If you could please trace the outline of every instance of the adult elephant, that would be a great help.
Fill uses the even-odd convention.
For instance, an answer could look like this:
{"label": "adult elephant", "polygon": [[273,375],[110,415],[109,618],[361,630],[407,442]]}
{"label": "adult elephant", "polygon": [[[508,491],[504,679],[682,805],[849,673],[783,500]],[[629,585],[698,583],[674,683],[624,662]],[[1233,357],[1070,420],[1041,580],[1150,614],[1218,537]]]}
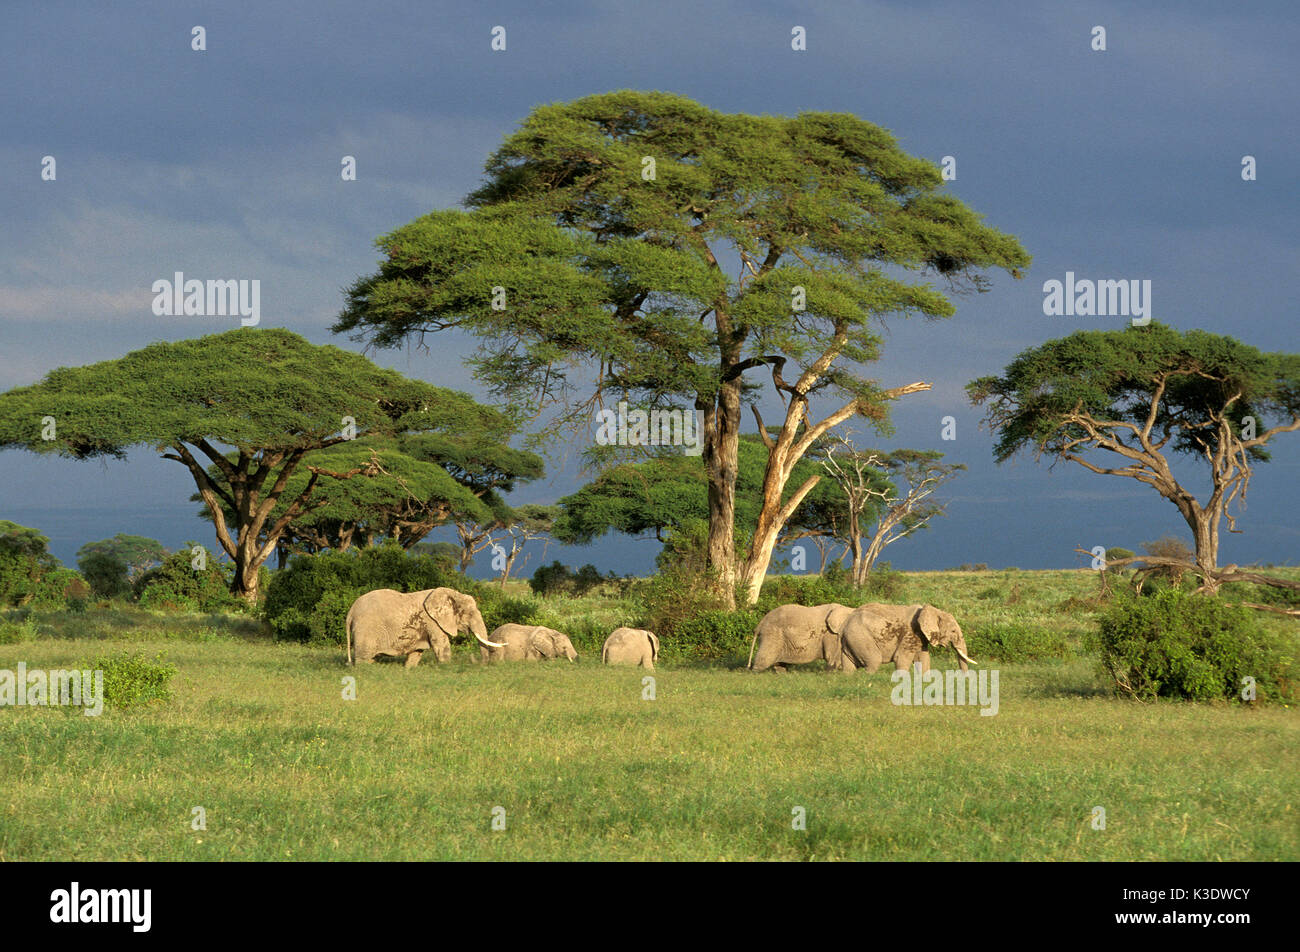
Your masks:
{"label": "adult elephant", "polygon": [[453,589],[443,587],[409,593],[386,589],[367,592],[355,600],[346,617],[347,663],[354,664],[353,647],[355,643],[355,661],[371,663],[377,655],[406,655],[406,667],[417,666],[424,651],[432,650],[440,663],[450,659],[450,639],[460,633],[472,634],[484,647],[505,647],[487,639],[486,626],[474,599]]}
{"label": "adult elephant", "polygon": [[782,670],[786,664],[802,664],[821,659],[832,667],[839,667],[842,651],[841,631],[854,610],[837,602],[817,606],[783,605],[768,612],[757,625],[748,665],[751,670],[762,671],[772,667]]}
{"label": "adult elephant", "polygon": [[954,616],[931,605],[891,605],[880,603],[867,603],[852,612],[841,627],[842,647],[837,666],[839,670],[852,671],[861,668],[872,674],[886,661],[893,661],[897,670],[909,669],[915,661],[920,661],[923,671],[928,671],[930,666],[929,648],[936,646],[952,646],[957,654],[961,670],[968,671],[968,663],[976,663],[969,657],[963,633]]}
{"label": "adult elephant", "polygon": [[559,631],[543,626],[530,626],[510,623],[497,627],[490,636],[493,641],[500,643],[502,647],[493,648],[481,647],[481,659],[486,662],[530,660],[548,660],[564,656],[571,662],[576,661],[578,655],[569,637]]}

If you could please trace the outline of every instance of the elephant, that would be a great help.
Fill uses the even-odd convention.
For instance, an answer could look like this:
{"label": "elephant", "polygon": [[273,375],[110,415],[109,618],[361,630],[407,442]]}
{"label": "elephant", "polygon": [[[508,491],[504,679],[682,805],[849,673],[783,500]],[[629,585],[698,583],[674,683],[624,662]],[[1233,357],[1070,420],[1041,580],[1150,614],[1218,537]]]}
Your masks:
{"label": "elephant", "polygon": [[952,615],[931,605],[890,605],[879,603],[867,603],[852,611],[840,630],[843,640],[837,670],[852,671],[859,667],[872,674],[885,661],[893,661],[897,670],[909,669],[915,661],[920,661],[923,671],[928,671],[930,666],[929,649],[933,646],[952,646],[957,654],[961,670],[966,671],[975,661],[969,657],[961,628]]}
{"label": "elephant", "polygon": [[501,643],[504,647],[498,648],[482,647],[479,651],[483,662],[530,660],[547,660],[559,657],[567,657],[570,662],[576,661],[578,655],[569,637],[559,631],[543,626],[530,626],[511,623],[499,626],[489,635],[493,641]]}
{"label": "elephant", "polygon": [[604,643],[601,655],[603,663],[614,665],[638,665],[650,670],[654,670],[654,661],[658,658],[660,645],[658,637],[652,631],[623,627],[614,630]]}
{"label": "elephant", "polygon": [[438,662],[450,660],[450,638],[461,632],[470,633],[485,646],[501,649],[505,646],[488,640],[486,626],[473,597],[445,587],[407,593],[386,589],[374,590],[357,597],[347,614],[345,634],[348,664],[373,662],[375,655],[406,655],[406,668],[417,666],[424,651],[433,650]]}
{"label": "elephant", "polygon": [[802,664],[823,658],[830,667],[839,668],[842,651],[841,629],[854,610],[842,604],[830,603],[816,606],[790,604],[777,607],[766,614],[757,625],[748,664],[751,670],[762,671],[773,667],[782,672],[785,664]]}

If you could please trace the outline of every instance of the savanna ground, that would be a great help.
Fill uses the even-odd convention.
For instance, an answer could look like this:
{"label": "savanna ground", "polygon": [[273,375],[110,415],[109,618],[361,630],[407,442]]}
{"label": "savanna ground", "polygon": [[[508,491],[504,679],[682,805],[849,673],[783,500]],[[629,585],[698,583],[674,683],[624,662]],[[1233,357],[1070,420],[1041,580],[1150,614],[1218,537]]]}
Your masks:
{"label": "savanna ground", "polygon": [[[1283,705],[1141,703],[1115,698],[1082,641],[1096,613],[1097,575],[1086,571],[908,573],[896,602],[931,601],[956,613],[976,649],[979,632],[1004,624],[1065,638],[1066,657],[1019,663],[985,661],[1000,670],[1000,712],[982,717],[978,708],[892,706],[889,664],[874,675],[831,675],[812,666],[783,675],[747,673],[742,656],[727,664],[658,667],[654,700],[643,700],[642,669],[605,668],[584,641],[581,662],[479,667],[475,648],[459,647],[451,665],[343,667],[342,651],[270,641],[250,618],[107,612],[35,616],[42,636],[30,643],[0,646],[0,667],[58,668],[117,650],[162,651],[176,668],[171,701],[87,718],[74,709],[0,709],[0,860],[618,860],[622,859],[1081,860],[1297,860],[1300,852],[1300,714]],[[611,628],[628,620],[616,595],[551,601],[553,615]],[[357,700],[342,699],[342,678],[357,675]],[[192,808],[206,809],[207,830],[191,830]],[[1295,633],[1294,621],[1270,616],[1263,623]],[[806,810],[806,830],[791,829],[795,807]],[[493,808],[504,808],[505,830],[492,830]],[[1092,828],[1096,806],[1105,808],[1105,830]],[[934,658],[942,668],[955,662],[944,650]]]}

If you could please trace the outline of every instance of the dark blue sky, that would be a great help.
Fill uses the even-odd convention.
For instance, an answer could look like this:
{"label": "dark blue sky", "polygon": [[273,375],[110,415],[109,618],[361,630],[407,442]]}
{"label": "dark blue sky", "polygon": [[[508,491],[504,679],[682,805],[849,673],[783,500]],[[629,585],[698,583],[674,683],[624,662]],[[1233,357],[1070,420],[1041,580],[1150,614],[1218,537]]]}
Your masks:
{"label": "dark blue sky", "polygon": [[[0,390],[36,381],[52,368],[116,357],[148,343],[228,330],[237,319],[153,316],[151,282],[172,275],[261,279],[263,326],[285,326],[316,342],[358,346],[328,334],[347,284],[376,265],[373,238],[432,209],[453,206],[478,183],[485,157],[535,105],[621,88],[670,89],[722,111],[789,114],[804,110],[851,112],[891,130],[911,154],[958,159],[951,191],[1024,245],[1035,261],[1022,282],[997,274],[991,293],[957,300],[957,316],[941,323],[890,321],[885,356],[870,372],[886,386],[929,379],[935,388],[897,404],[893,445],[939,449],[971,468],[950,490],[949,517],[886,553],[901,568],[934,569],[971,561],[1028,568],[1078,565],[1073,546],[1128,545],[1187,530],[1172,505],[1134,482],[1021,460],[997,468],[961,388],[973,377],[998,371],[1021,350],[1080,328],[1120,327],[1122,318],[1044,317],[1042,282],[1065,276],[1151,279],[1154,318],[1177,327],[1228,333],[1265,350],[1297,350],[1297,13],[1292,3],[754,3],[558,4],[302,3],[88,5],[12,2],[0,14],[0,222]],[[192,483],[182,467],[140,450],[124,462],[79,462],[0,452],[0,516],[43,529],[66,562],[81,543],[123,531],[212,544],[211,528],[193,517]],[[1287,434],[1254,479],[1240,535],[1226,538],[1222,561],[1295,561],[1300,535],[1293,497],[1300,465],[1300,435]],[[458,361],[469,342],[445,340],[439,354],[384,352],[376,359],[413,376],[482,394]],[[646,570],[657,547],[615,537],[589,550],[550,549],[546,554],[621,572]],[[516,493],[515,502],[549,501],[577,486],[573,454],[557,455],[548,478]],[[342,155],[357,156],[358,181],[340,180]],[[489,50],[491,27],[507,27],[507,51]],[[1241,181],[1241,156],[1256,156],[1258,181]],[[791,26],[807,28],[807,52],[790,50]],[[958,440],[940,441],[940,419],[955,416]],[[206,27],[207,51],[190,50],[192,26]],[[42,156],[56,157],[57,181],[40,180]],[[1089,49],[1094,25],[1107,28],[1107,51]]]}

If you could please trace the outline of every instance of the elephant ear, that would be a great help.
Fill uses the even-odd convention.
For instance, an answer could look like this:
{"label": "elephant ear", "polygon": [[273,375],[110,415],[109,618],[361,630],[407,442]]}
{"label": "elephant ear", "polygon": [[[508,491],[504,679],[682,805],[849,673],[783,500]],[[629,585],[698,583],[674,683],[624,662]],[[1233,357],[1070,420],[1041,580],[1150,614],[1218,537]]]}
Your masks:
{"label": "elephant ear", "polygon": [[658,637],[652,632],[647,631],[647,634],[652,647],[652,662],[657,661],[660,648],[660,643]]}
{"label": "elephant ear", "polygon": [[424,610],[432,621],[450,638],[454,638],[458,630],[455,607],[449,592],[445,589],[430,589],[425,595],[423,602]]}
{"label": "elephant ear", "polygon": [[556,656],[556,648],[554,636],[547,629],[540,627],[534,627],[529,633],[528,648],[544,658],[549,659]]}
{"label": "elephant ear", "polygon": [[826,624],[827,628],[836,633],[842,634],[850,618],[854,616],[855,610],[846,606],[836,605],[828,612],[826,619]]}
{"label": "elephant ear", "polygon": [[915,617],[915,621],[917,629],[926,643],[942,644],[941,637],[941,624],[939,612],[934,606],[928,604],[921,606]]}

